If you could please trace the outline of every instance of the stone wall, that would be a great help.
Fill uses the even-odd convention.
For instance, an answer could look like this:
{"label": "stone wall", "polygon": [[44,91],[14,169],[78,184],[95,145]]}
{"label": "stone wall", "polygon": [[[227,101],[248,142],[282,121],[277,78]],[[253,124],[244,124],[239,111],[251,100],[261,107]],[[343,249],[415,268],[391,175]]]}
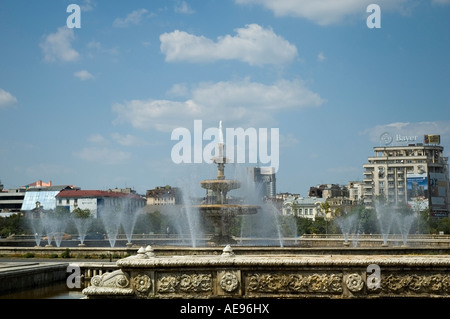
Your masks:
{"label": "stone wall", "polygon": [[273,255],[269,253],[264,255],[236,255],[228,245],[221,255],[173,256],[157,257],[151,247],[140,249],[136,255],[119,260],[117,264],[120,269],[113,272],[92,278],[90,287],[84,289],[83,293],[89,298],[147,298],[151,299],[192,298],[327,298],[343,299],[360,298],[364,299],[375,298],[415,298],[419,297],[450,298],[450,255],[432,256],[417,256],[353,255],[349,256],[339,255]]}
{"label": "stone wall", "polygon": [[19,291],[24,289],[44,287],[54,283],[66,282],[68,263],[36,263],[30,262],[28,263],[14,264],[10,267],[8,264],[4,265],[0,268],[0,294],[10,293],[15,291]]}

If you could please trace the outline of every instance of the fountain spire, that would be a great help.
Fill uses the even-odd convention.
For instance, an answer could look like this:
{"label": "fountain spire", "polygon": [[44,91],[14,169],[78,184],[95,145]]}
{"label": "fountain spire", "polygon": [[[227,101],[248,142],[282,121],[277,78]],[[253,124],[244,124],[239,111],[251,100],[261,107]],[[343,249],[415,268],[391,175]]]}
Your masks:
{"label": "fountain spire", "polygon": [[219,124],[219,143],[223,144],[224,142],[223,133],[222,126],[222,122],[220,119]]}
{"label": "fountain spire", "polygon": [[220,119],[219,124],[219,142],[217,147],[218,151],[218,156],[214,157],[213,160],[218,166],[218,174],[217,179],[222,180],[226,179],[225,178],[224,171],[224,166],[227,160],[226,161],[225,152],[225,147],[223,135],[222,125],[222,121]]}

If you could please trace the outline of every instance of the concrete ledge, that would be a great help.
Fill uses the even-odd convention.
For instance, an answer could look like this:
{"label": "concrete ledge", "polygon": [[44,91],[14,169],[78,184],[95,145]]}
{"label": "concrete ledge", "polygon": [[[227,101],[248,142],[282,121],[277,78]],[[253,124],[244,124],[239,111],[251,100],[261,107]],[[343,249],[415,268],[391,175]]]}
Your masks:
{"label": "concrete ledge", "polygon": [[67,268],[70,263],[49,263],[19,262],[17,263],[0,263],[0,294],[10,293],[16,291],[30,288],[43,287],[55,282],[65,282],[67,275]]}

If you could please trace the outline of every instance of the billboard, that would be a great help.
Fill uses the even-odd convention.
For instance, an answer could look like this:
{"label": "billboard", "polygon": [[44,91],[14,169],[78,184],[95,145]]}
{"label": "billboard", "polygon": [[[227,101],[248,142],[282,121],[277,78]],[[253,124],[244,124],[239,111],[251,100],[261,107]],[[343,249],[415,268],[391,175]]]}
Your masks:
{"label": "billboard", "polygon": [[418,197],[424,197],[428,198],[428,181],[426,172],[421,174],[407,174],[407,180],[406,178],[407,188],[407,197],[408,201]]}
{"label": "billboard", "polygon": [[424,144],[440,144],[440,135],[424,135]]}
{"label": "billboard", "polygon": [[444,173],[436,173],[430,172],[429,175],[430,180],[429,183],[430,202],[432,210],[439,209],[446,209],[446,204],[447,184],[446,177]]}

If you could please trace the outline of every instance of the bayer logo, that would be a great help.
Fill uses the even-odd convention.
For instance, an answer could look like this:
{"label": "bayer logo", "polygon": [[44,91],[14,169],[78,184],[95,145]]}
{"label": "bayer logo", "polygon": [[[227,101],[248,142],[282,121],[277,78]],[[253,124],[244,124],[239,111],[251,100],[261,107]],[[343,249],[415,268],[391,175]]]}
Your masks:
{"label": "bayer logo", "polygon": [[380,142],[386,144],[384,145],[388,145],[392,143],[393,139],[391,135],[389,133],[385,132],[380,135]]}

